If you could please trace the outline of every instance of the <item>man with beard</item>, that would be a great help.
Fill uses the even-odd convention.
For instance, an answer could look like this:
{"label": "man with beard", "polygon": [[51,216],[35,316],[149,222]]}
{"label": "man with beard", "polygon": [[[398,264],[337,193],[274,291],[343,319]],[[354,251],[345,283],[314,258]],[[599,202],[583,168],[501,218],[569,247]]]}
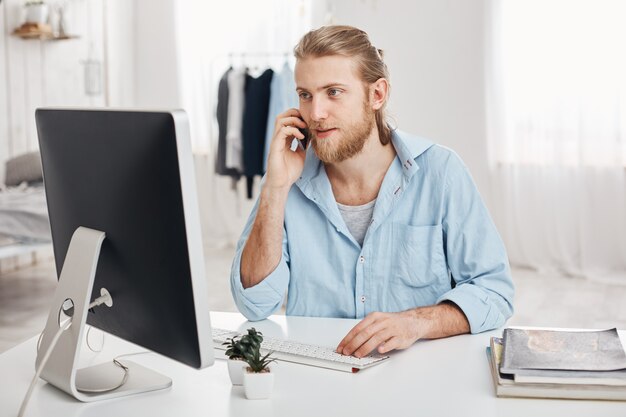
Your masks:
{"label": "man with beard", "polygon": [[[514,290],[505,248],[465,166],[454,152],[422,138],[391,129],[385,120],[385,107],[389,94],[389,75],[380,50],[372,46],[366,33],[349,26],[328,26],[306,33],[294,50],[296,58],[295,76],[300,109],[291,109],[278,116],[261,194],[239,241],[231,273],[231,289],[238,308],[249,320],[260,320],[279,310],[288,291],[286,310],[287,315],[353,318],[362,319],[337,346],[338,353],[363,357],[375,349],[381,353],[407,348],[419,339],[440,338],[468,332],[476,333],[499,327],[511,316]],[[305,138],[300,129],[309,128],[311,138],[309,149],[292,150],[292,140]]]}

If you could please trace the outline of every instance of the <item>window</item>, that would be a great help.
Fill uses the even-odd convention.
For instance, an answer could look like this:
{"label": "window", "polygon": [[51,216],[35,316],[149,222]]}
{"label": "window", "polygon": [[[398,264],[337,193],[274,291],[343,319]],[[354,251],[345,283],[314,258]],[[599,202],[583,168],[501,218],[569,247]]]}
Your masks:
{"label": "window", "polygon": [[497,164],[550,165],[603,167],[626,166],[626,22],[626,2],[618,0],[494,0],[488,64],[488,103],[490,159]]}

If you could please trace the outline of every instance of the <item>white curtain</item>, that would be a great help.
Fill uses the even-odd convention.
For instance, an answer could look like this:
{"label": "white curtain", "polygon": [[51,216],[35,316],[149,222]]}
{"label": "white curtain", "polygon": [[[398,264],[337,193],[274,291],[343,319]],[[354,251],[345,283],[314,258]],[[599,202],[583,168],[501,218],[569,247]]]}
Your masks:
{"label": "white curtain", "polygon": [[[240,180],[236,190],[232,191],[230,178],[215,176],[214,171],[215,154],[217,149],[218,128],[216,120],[217,90],[220,78],[230,65],[263,69],[269,67],[279,70],[287,59],[293,65],[293,48],[300,38],[311,29],[311,0],[277,0],[267,1],[239,0],[219,1],[193,0],[175,1],[179,81],[182,105],[189,117],[195,158],[201,213],[205,242],[212,246],[231,246],[236,242],[254,202],[245,198],[245,180]],[[259,188],[257,184],[254,189],[258,194]]]}
{"label": "white curtain", "polygon": [[492,0],[488,48],[487,105],[489,141],[489,154],[494,200],[494,216],[505,241],[512,264],[550,271],[558,271],[571,275],[626,282],[626,46],[626,2],[619,0]]}

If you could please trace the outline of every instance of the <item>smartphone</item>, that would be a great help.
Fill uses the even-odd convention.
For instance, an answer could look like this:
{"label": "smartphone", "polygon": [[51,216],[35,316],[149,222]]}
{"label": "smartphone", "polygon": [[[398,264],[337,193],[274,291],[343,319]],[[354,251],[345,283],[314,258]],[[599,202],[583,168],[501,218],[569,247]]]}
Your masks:
{"label": "smartphone", "polygon": [[302,149],[306,151],[308,143],[310,138],[310,134],[308,128],[298,128],[299,131],[304,135],[304,139],[298,139],[299,145]]}

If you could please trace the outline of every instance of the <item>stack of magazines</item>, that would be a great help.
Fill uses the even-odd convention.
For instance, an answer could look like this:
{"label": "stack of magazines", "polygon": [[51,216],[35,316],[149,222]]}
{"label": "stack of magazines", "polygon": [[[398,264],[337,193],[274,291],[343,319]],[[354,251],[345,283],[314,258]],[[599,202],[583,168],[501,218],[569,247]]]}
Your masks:
{"label": "stack of magazines", "polygon": [[502,397],[574,398],[581,399],[626,400],[626,356],[616,329],[591,331],[536,330],[506,328],[502,338],[492,337],[487,352],[497,396]]}

